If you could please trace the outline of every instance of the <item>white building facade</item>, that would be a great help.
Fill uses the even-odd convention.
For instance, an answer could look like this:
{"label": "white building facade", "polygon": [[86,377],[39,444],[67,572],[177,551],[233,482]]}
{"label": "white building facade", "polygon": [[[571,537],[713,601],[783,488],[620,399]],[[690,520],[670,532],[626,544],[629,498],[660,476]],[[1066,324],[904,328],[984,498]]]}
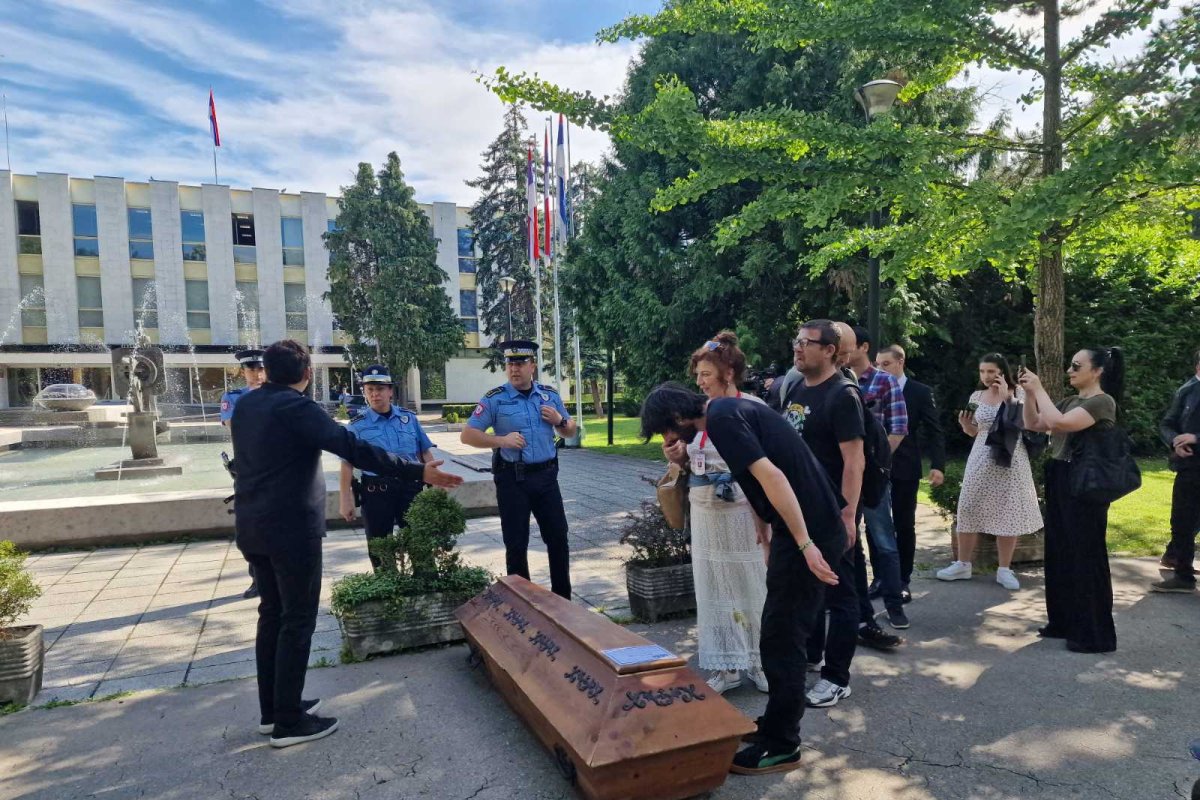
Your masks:
{"label": "white building facade", "polygon": [[[58,173],[14,174],[0,169],[0,407],[29,405],[39,389],[57,382],[83,383],[104,400],[113,396],[109,347],[133,343],[138,330],[163,348],[168,384],[167,403],[214,403],[225,389],[237,385],[234,350],[290,337],[311,346],[316,375],[314,395],[325,400],[334,389],[354,383],[342,346],[346,341],[323,294],[328,291],[328,253],[322,238],[338,215],[338,198],[315,192],[286,193],[271,189],[235,189],[222,185],[184,185],[171,181],[135,182],[113,177],[77,178]],[[504,379],[484,368],[475,276],[476,260],[468,210],[449,202],[420,205],[432,222],[448,302],[467,328],[462,349],[437,375],[412,371],[406,376],[409,401],[470,403]]]}

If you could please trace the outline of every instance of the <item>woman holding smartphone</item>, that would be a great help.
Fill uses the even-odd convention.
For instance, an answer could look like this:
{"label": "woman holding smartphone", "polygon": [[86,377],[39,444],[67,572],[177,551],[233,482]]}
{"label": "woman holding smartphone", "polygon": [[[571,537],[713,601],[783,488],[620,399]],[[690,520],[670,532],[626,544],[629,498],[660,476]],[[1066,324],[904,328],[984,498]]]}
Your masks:
{"label": "woman holding smartphone", "polygon": [[1091,502],[1072,496],[1068,490],[1072,455],[1078,434],[1094,426],[1101,430],[1116,425],[1118,400],[1123,390],[1124,372],[1123,354],[1119,348],[1084,349],[1075,354],[1068,369],[1068,381],[1077,394],[1054,404],[1035,373],[1024,369],[1019,380],[1030,397],[1024,408],[1025,428],[1050,433],[1050,460],[1047,465],[1045,483],[1047,511],[1045,551],[1045,588],[1048,624],[1038,631],[1041,637],[1065,639],[1067,648],[1073,652],[1106,653],[1116,650],[1116,633],[1112,615],[1113,597],[1106,542],[1108,504]]}
{"label": "woman holding smartphone", "polygon": [[966,465],[956,512],[957,560],[935,574],[942,581],[966,580],[972,578],[972,561],[979,534],[992,534],[996,540],[999,567],[996,574],[996,582],[1010,591],[1019,590],[1020,584],[1010,565],[1019,536],[1041,530],[1043,526],[1029,459],[1023,443],[1018,439],[1009,467],[996,462],[986,442],[988,434],[1006,400],[1021,398],[1008,362],[1000,353],[988,353],[979,360],[979,377],[982,388],[971,395],[968,409],[960,412],[958,420],[962,431],[975,439]]}

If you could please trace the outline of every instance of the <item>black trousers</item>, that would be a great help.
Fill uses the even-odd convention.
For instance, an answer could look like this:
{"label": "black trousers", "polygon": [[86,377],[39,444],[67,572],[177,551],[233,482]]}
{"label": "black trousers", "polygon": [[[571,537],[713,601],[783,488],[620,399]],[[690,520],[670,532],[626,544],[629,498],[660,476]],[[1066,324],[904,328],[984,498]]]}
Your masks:
{"label": "black trousers", "polygon": [[1083,503],[1069,494],[1068,481],[1071,466],[1069,462],[1052,459],[1047,463],[1045,486],[1046,499],[1044,572],[1048,627],[1054,635],[1067,639],[1068,643],[1091,652],[1109,652],[1116,649],[1116,632],[1112,615],[1113,595],[1106,543],[1108,504]]}
{"label": "black trousers", "polygon": [[[766,710],[759,723],[759,734],[770,751],[793,750],[800,745],[800,724],[805,708],[805,647],[822,611],[828,587],[812,574],[793,537],[782,525],[773,530],[767,570],[767,594],[762,615],[760,638],[762,665],[770,688]],[[820,546],[824,557],[837,573],[841,583],[852,583],[852,571],[845,566],[848,562],[843,558],[844,540],[840,539]]]}
{"label": "black trousers", "polygon": [[[422,482],[364,477],[362,489],[362,510],[367,540],[386,537],[392,533],[395,527],[404,525],[404,518],[413,500],[423,487]],[[373,567],[378,570],[381,564],[375,556],[369,555]]]}
{"label": "black trousers", "polygon": [[856,652],[860,615],[855,564],[855,549],[851,548],[836,562],[829,562],[839,577],[839,583],[835,586],[825,586],[824,607],[818,616],[806,643],[806,659],[812,663],[824,662],[820,672],[822,678],[844,687],[849,685],[851,665]]}
{"label": "black trousers", "polygon": [[1188,469],[1177,473],[1173,485],[1171,516],[1171,540],[1167,550],[1176,560],[1175,574],[1180,579],[1187,582],[1195,583],[1196,578],[1193,564],[1197,531],[1200,527],[1200,469]]}
{"label": "black trousers", "polygon": [[243,553],[246,560],[254,567],[260,593],[259,614],[255,651],[261,715],[266,719],[285,724],[296,723],[302,717],[301,700],[319,602],[322,572],[321,541],[302,542],[294,551],[268,555]]}
{"label": "black trousers", "polygon": [[536,520],[548,554],[552,592],[570,600],[572,594],[569,567],[568,525],[558,482],[558,467],[526,473],[518,481],[516,471],[503,469],[494,474],[503,540],[505,545],[507,573],[529,579],[528,548],[530,533],[530,513]]}
{"label": "black trousers", "polygon": [[892,490],[892,509],[900,561],[900,578],[903,588],[909,586],[914,565],[915,553],[915,520],[918,498],[919,480],[905,480],[893,478],[891,482]]}

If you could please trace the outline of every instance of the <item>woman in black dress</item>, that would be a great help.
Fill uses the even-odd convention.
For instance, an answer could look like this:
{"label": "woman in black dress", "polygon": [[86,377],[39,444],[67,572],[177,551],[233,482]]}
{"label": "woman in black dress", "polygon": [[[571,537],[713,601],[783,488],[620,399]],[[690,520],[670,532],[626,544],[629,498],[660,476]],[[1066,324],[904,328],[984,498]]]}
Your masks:
{"label": "woman in black dress", "polygon": [[1072,496],[1068,490],[1072,451],[1080,433],[1094,427],[1101,430],[1116,425],[1118,401],[1124,386],[1123,354],[1119,348],[1084,349],[1075,354],[1068,369],[1068,380],[1077,393],[1054,405],[1036,374],[1024,369],[1017,380],[1025,388],[1024,421],[1027,429],[1051,433],[1051,444],[1045,479],[1045,589],[1048,624],[1039,630],[1040,637],[1065,639],[1069,651],[1102,654],[1116,650],[1116,633],[1112,615],[1113,595],[1105,540],[1109,504],[1091,502]]}

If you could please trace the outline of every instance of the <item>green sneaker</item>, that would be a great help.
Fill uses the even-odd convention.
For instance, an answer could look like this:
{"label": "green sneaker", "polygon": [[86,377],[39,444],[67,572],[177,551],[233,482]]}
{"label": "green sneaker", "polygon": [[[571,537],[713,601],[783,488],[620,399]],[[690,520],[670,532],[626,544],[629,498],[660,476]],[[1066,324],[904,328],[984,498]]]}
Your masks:
{"label": "green sneaker", "polygon": [[755,743],[743,749],[736,754],[729,770],[735,774],[754,775],[794,770],[800,766],[801,754],[799,745],[794,750],[771,754],[765,744]]}
{"label": "green sneaker", "polygon": [[1196,583],[1183,580],[1177,576],[1173,576],[1165,580],[1150,584],[1150,590],[1154,592],[1171,593],[1192,593],[1196,591]]}

